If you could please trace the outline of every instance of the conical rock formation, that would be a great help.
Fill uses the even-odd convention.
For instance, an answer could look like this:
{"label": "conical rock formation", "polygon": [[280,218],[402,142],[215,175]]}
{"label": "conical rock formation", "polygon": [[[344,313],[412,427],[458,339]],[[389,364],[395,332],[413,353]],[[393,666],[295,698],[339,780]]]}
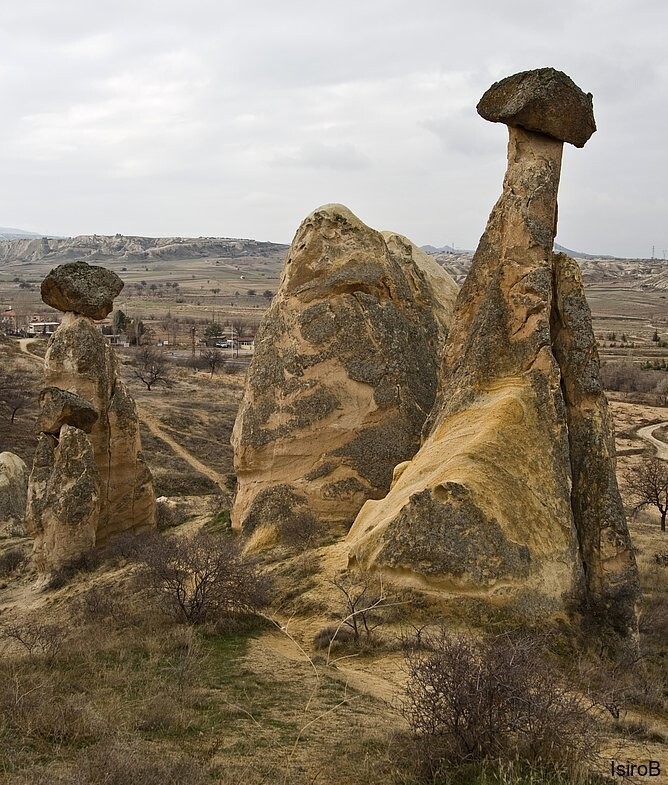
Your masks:
{"label": "conical rock formation", "polygon": [[[141,454],[139,423],[135,404],[120,379],[117,358],[90,317],[74,312],[67,312],[49,344],[45,359],[45,387],[40,396],[41,412],[38,421],[43,433],[30,480],[27,526],[36,538],[35,551],[39,567],[52,569],[85,545],[91,547],[103,544],[118,533],[142,531],[155,525],[155,500],[151,476]],[[66,516],[71,507],[55,505],[51,494],[73,482],[83,460],[67,461],[68,456],[88,454],[84,448],[87,443],[94,461],[95,479],[87,468],[85,487],[96,488],[84,524],[80,520],[74,530]],[[100,295],[91,283],[105,276],[98,272],[83,275],[78,263],[75,283],[68,287],[66,270],[57,269],[48,274],[65,291],[75,289],[82,278],[91,285],[89,303],[85,296],[77,307],[88,312],[111,294]],[[73,447],[63,450],[63,436],[66,432]],[[77,534],[69,545],[65,542],[68,530],[73,533]]]}
{"label": "conical rock formation", "polygon": [[247,531],[281,522],[305,530],[316,523],[346,531],[365,499],[382,497],[388,490],[395,464],[410,458],[418,448],[420,430],[433,403],[436,389],[437,354],[447,333],[458,286],[432,260],[402,236],[373,231],[342,205],[327,205],[311,213],[298,229],[287,258],[278,293],[265,316],[256,340],[256,350],[232,438],[238,487],[232,514],[233,524]]}
{"label": "conical rock formation", "polygon": [[[457,301],[445,350],[437,403],[425,427],[423,444],[414,459],[396,469],[394,485],[385,499],[365,503],[348,536],[351,563],[383,570],[407,580],[509,604],[530,617],[570,607],[574,597],[617,602],[615,628],[624,634],[634,631],[637,575],[615,478],[613,432],[600,384],[590,316],[574,261],[552,257],[564,130],[554,126],[560,107],[554,105],[540,134],[511,124],[504,191],[494,208]],[[587,103],[576,96],[564,106],[578,105],[584,117],[564,119],[563,126],[595,128],[592,117],[586,118]],[[537,80],[519,79],[523,92],[513,107],[518,116],[533,101],[526,82],[541,85],[540,72]],[[564,74],[563,90],[581,91]],[[559,72],[543,68],[550,83]],[[536,90],[543,101],[545,89]]]}

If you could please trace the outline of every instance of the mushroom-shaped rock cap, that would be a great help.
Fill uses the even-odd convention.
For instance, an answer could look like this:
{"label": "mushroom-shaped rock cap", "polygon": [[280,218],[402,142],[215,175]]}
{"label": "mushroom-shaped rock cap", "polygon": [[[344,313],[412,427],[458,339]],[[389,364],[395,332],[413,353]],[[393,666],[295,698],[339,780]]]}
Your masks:
{"label": "mushroom-shaped rock cap", "polygon": [[503,123],[510,126],[520,126],[527,130],[544,134],[563,142],[567,142],[582,148],[596,130],[591,94],[583,92],[565,73],[552,68],[543,68],[515,74],[495,83],[485,92],[477,106],[478,113],[486,120]]}
{"label": "mushroom-shaped rock cap", "polygon": [[80,261],[61,265],[51,270],[41,284],[41,296],[45,303],[63,312],[72,312],[96,319],[104,319],[113,309],[113,301],[125,284],[114,272],[99,266],[90,266],[86,262]]}

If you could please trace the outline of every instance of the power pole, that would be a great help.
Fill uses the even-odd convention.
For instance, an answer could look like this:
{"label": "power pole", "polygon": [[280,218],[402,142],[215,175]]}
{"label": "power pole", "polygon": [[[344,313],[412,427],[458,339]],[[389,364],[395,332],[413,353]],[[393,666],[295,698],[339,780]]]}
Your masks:
{"label": "power pole", "polygon": [[192,358],[194,361],[195,357],[195,345],[196,327],[193,325],[190,330],[191,334],[191,346]]}

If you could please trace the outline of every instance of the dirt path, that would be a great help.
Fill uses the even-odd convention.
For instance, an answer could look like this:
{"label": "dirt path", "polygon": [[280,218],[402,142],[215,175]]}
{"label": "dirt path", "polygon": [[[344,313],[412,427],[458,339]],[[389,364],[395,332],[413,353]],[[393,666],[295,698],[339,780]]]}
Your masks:
{"label": "dirt path", "polygon": [[40,364],[40,365],[44,365],[44,361],[40,356],[36,355],[29,351],[28,346],[37,339],[31,338],[19,339],[18,343],[21,352]]}
{"label": "dirt path", "polygon": [[162,429],[160,423],[142,407],[138,405],[140,421],[146,424],[152,434],[164,442],[181,458],[197,471],[207,477],[213,482],[226,494],[229,490],[226,485],[226,477],[207,466],[200,461]]}
{"label": "dirt path", "polygon": [[656,453],[656,457],[668,461],[668,444],[654,437],[653,434],[659,428],[668,426],[668,422],[661,423],[655,423],[638,429],[637,435],[653,447]]}

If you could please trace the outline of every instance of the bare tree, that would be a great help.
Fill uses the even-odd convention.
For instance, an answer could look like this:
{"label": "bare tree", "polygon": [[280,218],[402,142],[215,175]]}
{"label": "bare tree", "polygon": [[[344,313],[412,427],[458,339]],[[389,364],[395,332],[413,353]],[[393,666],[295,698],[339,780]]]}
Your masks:
{"label": "bare tree", "polygon": [[211,376],[215,374],[216,370],[224,370],[225,364],[225,360],[221,351],[216,348],[209,348],[201,352],[199,360],[200,362],[200,366],[209,371]]}
{"label": "bare tree", "polygon": [[332,582],[342,595],[344,613],[340,625],[349,629],[355,643],[359,642],[362,632],[368,639],[374,630],[382,624],[384,620],[380,612],[386,600],[381,581],[373,576],[366,573],[351,571],[337,576]]}
{"label": "bare tree", "polygon": [[627,471],[625,477],[625,485],[635,504],[636,511],[649,507],[654,507],[660,512],[661,528],[662,532],[666,532],[666,520],[668,512],[668,463],[658,458],[645,458],[639,463],[630,467]]}
{"label": "bare tree", "polygon": [[138,555],[142,568],[143,582],[162,607],[179,621],[191,624],[198,624],[236,614],[254,613],[267,604],[269,599],[269,579],[260,573],[252,562],[243,557],[237,545],[228,539],[200,530],[196,535],[181,537],[165,537],[157,535],[148,538]]}
{"label": "bare tree", "polygon": [[3,380],[2,389],[0,392],[0,401],[5,404],[11,415],[11,423],[14,423],[16,417],[19,412],[31,403],[34,394],[28,381],[21,376],[15,376]]}
{"label": "bare tree", "polygon": [[134,369],[134,375],[146,385],[149,392],[155,384],[163,384],[168,387],[172,386],[169,376],[169,362],[163,353],[149,346],[143,346],[136,355],[136,366]]}

